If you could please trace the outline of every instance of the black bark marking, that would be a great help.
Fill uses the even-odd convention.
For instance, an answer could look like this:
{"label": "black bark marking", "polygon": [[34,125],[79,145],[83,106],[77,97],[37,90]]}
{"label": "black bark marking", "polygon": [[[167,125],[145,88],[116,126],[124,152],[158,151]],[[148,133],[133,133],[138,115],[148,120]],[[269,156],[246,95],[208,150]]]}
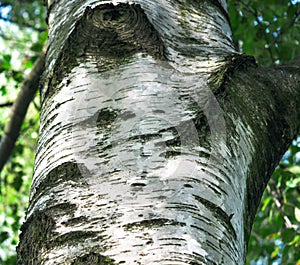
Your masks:
{"label": "black bark marking", "polygon": [[215,204],[203,198],[196,195],[194,195],[195,199],[205,206],[208,210],[210,210],[215,217],[223,224],[225,228],[227,228],[234,239],[235,241],[237,238],[237,236],[234,228],[232,225],[230,216],[221,208]]}
{"label": "black bark marking", "polygon": [[102,255],[98,253],[90,252],[92,253],[85,254],[85,255],[78,258],[70,264],[73,265],[109,265],[113,265],[117,264],[113,259],[106,256]]}
{"label": "black bark marking", "polygon": [[[38,200],[43,196],[51,191],[55,187],[67,181],[71,180],[81,187],[85,187],[88,183],[84,179],[89,176],[89,172],[87,168],[83,164],[79,164],[71,162],[66,162],[51,170],[48,174],[35,189],[35,192],[30,202],[30,205],[35,205]],[[66,203],[61,203],[63,204],[54,205],[50,207],[49,211],[55,212],[62,212],[62,214],[67,214],[68,212],[71,216],[71,211],[74,211],[76,207],[74,204]],[[85,176],[81,176],[83,172]]]}
{"label": "black bark marking", "polygon": [[123,226],[125,230],[133,230],[146,228],[150,228],[157,227],[157,228],[162,227],[168,225],[180,226],[184,226],[187,224],[173,220],[162,218],[156,218],[158,219],[142,220],[144,221],[130,223]]}
{"label": "black bark marking", "polygon": [[[36,200],[41,196],[42,196],[54,187],[67,181],[71,180],[77,183],[81,186],[86,186],[87,184],[84,179],[84,176],[82,176],[82,173],[86,173],[85,177],[89,175],[88,169],[84,166],[84,165],[71,162],[67,162],[62,164],[50,171],[40,184],[35,188],[36,191],[33,198],[32,197],[32,201]],[[32,202],[31,203],[33,206]]]}
{"label": "black bark marking", "polygon": [[79,240],[92,239],[97,236],[97,232],[89,231],[72,231],[74,232],[69,232],[65,234],[58,236],[52,240],[53,244],[53,246],[57,247],[63,245],[76,245],[78,241]]}
{"label": "black bark marking", "polygon": [[61,223],[66,226],[70,226],[72,227],[83,223],[87,223],[88,219],[88,218],[84,216],[79,216],[81,217],[72,218],[67,220],[67,221]]}
{"label": "black bark marking", "polygon": [[112,124],[114,122],[118,115],[119,111],[115,110],[113,110],[105,108],[106,109],[102,109],[96,114],[98,115],[97,118],[96,123],[97,121],[97,127],[100,129],[106,128],[107,126]]}

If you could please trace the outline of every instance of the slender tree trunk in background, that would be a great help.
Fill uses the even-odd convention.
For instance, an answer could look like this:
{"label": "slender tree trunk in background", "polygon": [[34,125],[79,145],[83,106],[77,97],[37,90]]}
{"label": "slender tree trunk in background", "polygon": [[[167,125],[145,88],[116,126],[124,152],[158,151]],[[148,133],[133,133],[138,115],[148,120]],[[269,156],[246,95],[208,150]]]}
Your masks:
{"label": "slender tree trunk in background", "polygon": [[41,127],[29,207],[18,247],[18,264],[244,264],[251,225],[264,188],[277,163],[299,128],[299,62],[295,61],[283,68],[259,68],[252,58],[237,53],[233,46],[225,1],[161,0],[108,1],[58,0],[48,2],[50,35],[44,86],[42,97]]}

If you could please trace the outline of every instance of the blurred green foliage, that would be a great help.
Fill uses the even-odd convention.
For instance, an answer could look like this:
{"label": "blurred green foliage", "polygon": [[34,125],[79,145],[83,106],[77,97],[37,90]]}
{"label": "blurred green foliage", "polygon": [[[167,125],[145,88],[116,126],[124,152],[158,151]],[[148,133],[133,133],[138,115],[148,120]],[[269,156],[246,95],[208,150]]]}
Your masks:
{"label": "blurred green foliage", "polygon": [[234,39],[237,46],[243,52],[254,56],[261,65],[269,65],[280,64],[288,61],[300,54],[300,40],[299,36],[300,28],[300,0],[266,0],[262,1],[258,0],[242,0],[240,1],[228,0],[231,23]]}
{"label": "blurred green foliage", "polygon": [[[300,265],[300,230],[300,138],[293,141],[293,143],[277,168],[265,192],[257,215],[249,245],[247,264],[254,265],[270,264],[275,265]],[[300,0],[268,0],[264,1],[248,0],[239,1],[229,0],[228,5],[235,42],[241,51],[255,56],[259,63],[266,66],[280,64],[288,61],[300,53]],[[29,71],[44,45],[47,38],[47,33],[45,20],[46,16],[43,1],[23,0],[11,0],[9,1],[0,1],[0,105],[6,103],[13,102],[20,88],[20,84]],[[11,265],[16,263],[15,248],[18,241],[18,229],[23,221],[28,201],[31,178],[33,170],[34,151],[38,134],[39,120],[39,101],[38,94],[30,107],[19,138],[10,160],[1,174],[0,201],[0,264]],[[4,127],[8,119],[10,107],[0,107],[0,138],[3,133]]]}
{"label": "blurred green foliage", "polygon": [[[293,143],[282,159],[274,173],[263,196],[259,210],[256,217],[252,232],[252,236],[249,243],[248,264],[295,264],[300,265],[300,228],[299,230],[300,219],[300,138],[293,141]],[[264,263],[260,262],[264,259]]]}
{"label": "blurred green foliage", "polygon": [[[12,103],[15,99],[20,88],[21,83],[29,73],[31,68],[41,51],[47,38],[47,29],[45,21],[45,10],[42,1],[20,1],[13,0],[9,1],[0,1],[0,104]],[[18,140],[9,161],[0,176],[0,265],[9,265],[16,264],[16,254],[15,247],[18,241],[18,231],[24,219],[26,209],[28,201],[31,179],[33,168],[34,152],[38,133],[39,123],[39,96],[37,95],[34,101],[30,106]],[[0,138],[3,133],[4,127],[8,119],[10,111],[10,106],[0,108]]]}

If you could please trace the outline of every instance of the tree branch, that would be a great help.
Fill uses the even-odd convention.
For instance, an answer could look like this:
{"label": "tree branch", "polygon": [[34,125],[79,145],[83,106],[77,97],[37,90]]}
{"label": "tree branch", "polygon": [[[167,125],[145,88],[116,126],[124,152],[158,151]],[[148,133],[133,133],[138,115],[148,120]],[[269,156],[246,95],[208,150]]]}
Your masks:
{"label": "tree branch", "polygon": [[28,107],[30,103],[33,99],[42,75],[44,70],[45,58],[45,53],[43,52],[35,63],[29,76],[24,81],[22,84],[21,89],[14,104],[13,104],[10,116],[10,120],[6,124],[3,137],[1,138],[0,147],[0,174],[14,147],[16,141],[19,135],[20,129],[26,114]]}
{"label": "tree branch", "polygon": [[13,102],[8,102],[0,104],[0,108],[5,107],[9,107],[13,105]]}

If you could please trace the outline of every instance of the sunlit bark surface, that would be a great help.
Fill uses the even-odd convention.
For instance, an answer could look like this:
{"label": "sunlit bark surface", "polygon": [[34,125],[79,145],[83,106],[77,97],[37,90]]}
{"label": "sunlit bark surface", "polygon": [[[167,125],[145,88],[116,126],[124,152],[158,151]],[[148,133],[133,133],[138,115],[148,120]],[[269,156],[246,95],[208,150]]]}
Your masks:
{"label": "sunlit bark surface", "polygon": [[298,95],[295,88],[299,79],[299,66],[276,69],[261,69],[250,59],[237,53],[233,47],[226,8],[226,1],[187,1],[126,1],[48,1],[50,34],[45,85],[42,94],[43,103],[39,144],[37,150],[34,177],[27,219],[22,229],[21,242],[18,248],[20,264],[230,264],[243,264],[251,226],[262,191],[277,162],[296,132],[297,126]]}

